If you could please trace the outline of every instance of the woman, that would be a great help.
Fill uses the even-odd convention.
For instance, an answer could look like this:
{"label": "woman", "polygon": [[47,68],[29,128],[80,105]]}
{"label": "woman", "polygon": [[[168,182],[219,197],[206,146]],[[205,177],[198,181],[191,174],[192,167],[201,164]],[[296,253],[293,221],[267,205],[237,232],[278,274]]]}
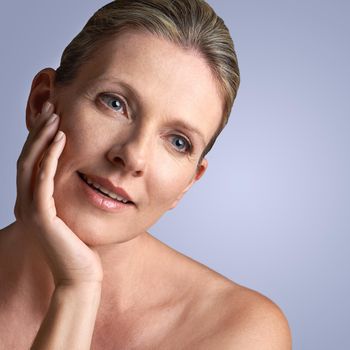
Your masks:
{"label": "woman", "polygon": [[205,156],[227,121],[239,84],[238,66],[230,35],[223,23],[206,3],[200,0],[143,0],[129,1],[117,0],[99,10],[64,51],[59,69],[44,68],[34,78],[27,104],[26,119],[29,135],[17,163],[17,198],[15,208],[16,221],[2,230],[0,238],[1,294],[2,306],[0,336],[2,348],[11,349],[131,349],[290,349],[290,337],[287,322],[278,307],[265,297],[233,282],[165,245],[146,232],[166,211],[175,207],[184,194],[204,173],[208,165]]}

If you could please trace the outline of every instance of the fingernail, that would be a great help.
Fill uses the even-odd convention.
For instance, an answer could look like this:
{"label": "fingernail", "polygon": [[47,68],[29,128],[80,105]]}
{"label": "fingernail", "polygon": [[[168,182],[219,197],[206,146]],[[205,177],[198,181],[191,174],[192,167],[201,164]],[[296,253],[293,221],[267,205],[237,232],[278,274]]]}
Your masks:
{"label": "fingernail", "polygon": [[53,106],[51,102],[47,101],[46,101],[43,106],[42,109],[42,113],[49,113],[51,109]]}
{"label": "fingernail", "polygon": [[58,142],[59,141],[63,138],[64,134],[62,131],[58,131],[58,132],[55,137],[54,140],[54,142]]}
{"label": "fingernail", "polygon": [[48,120],[47,119],[46,125],[52,124],[54,122],[58,119],[58,115],[56,114],[52,114]]}

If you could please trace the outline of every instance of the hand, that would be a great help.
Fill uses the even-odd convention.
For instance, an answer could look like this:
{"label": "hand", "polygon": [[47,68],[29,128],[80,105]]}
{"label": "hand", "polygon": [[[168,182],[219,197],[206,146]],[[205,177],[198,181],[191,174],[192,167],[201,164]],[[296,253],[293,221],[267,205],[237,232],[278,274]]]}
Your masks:
{"label": "hand", "polygon": [[77,285],[87,282],[94,282],[101,283],[103,276],[101,262],[98,254],[81,241],[78,237],[57,215],[53,194],[54,190],[54,178],[57,168],[58,160],[65,146],[65,134],[61,131],[57,131],[60,117],[53,113],[54,108],[52,104],[45,103],[41,114],[37,116],[35,123],[31,129],[17,162],[17,197],[14,211],[16,219],[25,229],[27,234],[31,234],[41,246],[50,266],[56,285]]}

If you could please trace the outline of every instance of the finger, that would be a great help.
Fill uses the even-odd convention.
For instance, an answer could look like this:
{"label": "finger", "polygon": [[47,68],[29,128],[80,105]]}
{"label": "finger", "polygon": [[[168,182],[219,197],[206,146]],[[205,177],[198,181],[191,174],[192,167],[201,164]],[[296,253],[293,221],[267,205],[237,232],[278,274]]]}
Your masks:
{"label": "finger", "polygon": [[31,141],[32,139],[36,137],[38,133],[44,125],[47,119],[52,115],[54,111],[54,107],[53,104],[46,101],[43,105],[41,112],[37,114],[37,115],[34,120],[34,122],[30,127],[29,133],[27,138],[26,143]]}
{"label": "finger", "polygon": [[52,114],[53,110],[53,105],[46,102],[43,106],[41,113],[38,113],[35,118],[35,122],[30,127],[29,133],[23,147],[21,152],[17,161],[17,167],[22,167],[25,162],[27,156],[31,151],[31,145],[32,141],[36,138],[38,133],[42,128],[44,124],[48,117]]}
{"label": "finger", "polygon": [[37,116],[35,122],[31,128],[29,132],[28,136],[25,142],[21,153],[19,157],[18,161],[26,159],[26,157],[32,153],[32,143],[39,137],[47,122],[54,114],[52,110],[51,108],[49,115],[48,112],[40,113]]}
{"label": "finger", "polygon": [[43,138],[41,138],[41,134],[39,132],[36,142],[33,142],[32,148],[32,152],[30,154],[31,157],[36,150],[40,156],[35,159],[34,155],[33,158],[34,163],[36,160],[36,164],[39,168],[41,166],[40,164],[42,160],[42,159],[47,151],[49,146],[51,143],[59,125],[59,118],[60,117],[53,113],[47,121],[47,124],[44,125],[41,131],[43,133]]}
{"label": "finger", "polygon": [[50,119],[46,119],[47,121],[37,133],[36,138],[29,139],[26,143],[23,149],[17,164],[17,193],[20,197],[20,201],[24,206],[28,206],[29,202],[32,199],[33,185],[35,181],[36,171],[37,171],[36,166],[45,149],[47,148],[58,126],[58,121],[59,119],[57,115],[52,115]]}
{"label": "finger", "polygon": [[31,181],[35,167],[42,154],[47,147],[53,136],[58,125],[58,115],[52,115],[50,120],[48,119],[46,124],[37,132],[36,138],[33,137],[28,139],[23,149],[18,161],[17,166],[17,173],[19,182],[17,188],[20,194],[30,194],[30,187]]}
{"label": "finger", "polygon": [[56,173],[57,168],[58,160],[64,148],[66,139],[65,135],[62,131],[58,131],[53,141],[42,160],[40,168],[36,177],[35,185],[33,195],[33,202],[35,206],[39,213],[51,216],[51,218],[56,217],[56,209],[54,204],[54,200],[53,196],[54,192],[54,177]]}

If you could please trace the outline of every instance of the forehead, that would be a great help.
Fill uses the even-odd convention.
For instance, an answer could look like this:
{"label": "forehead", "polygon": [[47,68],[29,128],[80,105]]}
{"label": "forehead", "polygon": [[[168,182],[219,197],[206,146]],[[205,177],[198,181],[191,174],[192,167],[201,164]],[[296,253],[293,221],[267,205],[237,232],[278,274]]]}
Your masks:
{"label": "forehead", "polygon": [[88,62],[81,67],[76,83],[87,89],[111,88],[117,84],[128,86],[135,92],[138,99],[137,103],[146,111],[152,115],[164,118],[180,118],[188,121],[200,128],[207,142],[216,130],[220,123],[222,115],[223,102],[218,85],[206,61],[195,50],[186,50],[166,40],[148,33],[132,32],[123,33],[103,43]]}

